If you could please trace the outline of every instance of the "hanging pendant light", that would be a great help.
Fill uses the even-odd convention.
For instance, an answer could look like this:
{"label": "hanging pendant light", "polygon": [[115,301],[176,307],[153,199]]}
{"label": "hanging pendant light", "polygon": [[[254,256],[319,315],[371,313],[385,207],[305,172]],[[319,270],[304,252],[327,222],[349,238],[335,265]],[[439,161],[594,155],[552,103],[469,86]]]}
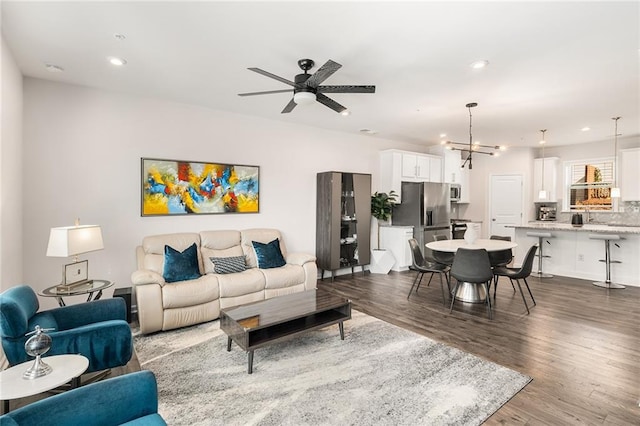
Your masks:
{"label": "hanging pendant light", "polygon": [[542,133],[542,141],[541,139],[540,143],[542,146],[542,162],[541,185],[541,190],[540,190],[538,195],[538,199],[542,200],[546,200],[547,198],[547,192],[544,187],[545,173],[545,155],[544,150],[546,142],[545,139],[545,133],[548,129],[544,129],[539,131]]}
{"label": "hanging pendant light", "polygon": [[[468,155],[460,168],[464,168],[467,163],[470,171],[472,168],[472,154],[475,153],[493,156],[498,156],[499,152],[496,151],[502,151],[507,148],[503,146],[483,145],[473,142],[472,129],[472,119],[471,108],[478,106],[476,102],[465,104],[469,111],[469,142],[468,144],[449,141],[443,142],[446,148],[450,150],[467,151]],[[489,153],[481,149],[490,149]]]}
{"label": "hanging pendant light", "polygon": [[621,194],[620,189],[617,185],[618,163],[617,159],[618,157],[617,141],[618,135],[617,124],[618,126],[618,120],[622,117],[614,117],[611,119],[615,121],[614,138],[614,175],[613,186],[611,190],[611,198],[620,198]]}

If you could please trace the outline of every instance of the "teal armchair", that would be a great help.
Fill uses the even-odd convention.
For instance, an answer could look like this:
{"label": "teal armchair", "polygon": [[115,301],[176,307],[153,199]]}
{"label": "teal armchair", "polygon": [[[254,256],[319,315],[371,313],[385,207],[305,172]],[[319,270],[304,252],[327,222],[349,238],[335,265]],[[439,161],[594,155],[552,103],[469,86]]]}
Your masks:
{"label": "teal armchair", "polygon": [[87,373],[104,370],[127,364],[131,358],[133,350],[132,334],[126,319],[126,307],[123,298],[107,299],[67,306],[39,312],[39,302],[36,294],[29,286],[21,285],[7,290],[0,295],[0,339],[2,348],[11,366],[16,365],[31,359],[25,352],[24,345],[27,338],[25,335],[38,325],[45,329],[54,329],[46,333],[52,338],[52,347],[43,357],[65,354],[80,354],[88,358],[89,362]]}
{"label": "teal armchair", "polygon": [[75,426],[79,425],[108,426],[122,425],[137,426],[167,425],[158,412],[157,385],[155,377],[152,372],[144,370],[104,380],[49,397],[12,411],[0,417],[0,426]]}

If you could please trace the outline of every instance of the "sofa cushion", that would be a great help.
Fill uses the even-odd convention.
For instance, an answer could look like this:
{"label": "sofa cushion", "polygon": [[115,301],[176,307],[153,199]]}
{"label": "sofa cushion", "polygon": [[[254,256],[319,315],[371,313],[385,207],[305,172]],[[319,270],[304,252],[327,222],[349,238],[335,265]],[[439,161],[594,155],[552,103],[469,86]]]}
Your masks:
{"label": "sofa cushion", "polygon": [[260,270],[263,274],[265,278],[265,288],[270,289],[292,287],[305,282],[305,272],[302,266],[288,264],[282,267],[269,269],[262,269]]}
{"label": "sofa cushion", "polygon": [[175,249],[168,245],[165,245],[164,256],[163,277],[167,283],[197,279],[200,275],[198,260],[197,247],[195,243],[194,243],[182,252]]}
{"label": "sofa cushion", "polygon": [[284,266],[286,262],[280,250],[279,240],[277,238],[265,244],[260,242],[254,241],[252,243],[255,251],[258,267],[261,269],[278,268]]}
{"label": "sofa cushion", "polygon": [[257,292],[264,290],[265,282],[264,276],[257,268],[252,268],[240,273],[229,274],[225,275],[214,275],[218,279],[220,290],[220,298],[231,297],[244,295]]}
{"label": "sofa cushion", "polygon": [[204,275],[197,279],[178,282],[163,286],[162,291],[162,304],[164,309],[187,307],[200,304],[218,299],[220,294],[218,280],[216,275]]}
{"label": "sofa cushion", "polygon": [[200,233],[202,255],[205,260],[203,263],[205,274],[215,273],[214,266],[208,258],[215,257],[224,257],[245,256],[240,244],[241,240],[241,235],[239,231],[227,230],[220,231],[204,231]]}
{"label": "sofa cushion", "polygon": [[242,256],[220,257],[211,257],[210,260],[212,263],[214,268],[214,272],[218,274],[227,274],[231,273],[242,272],[246,270],[246,264],[245,257],[243,254]]}

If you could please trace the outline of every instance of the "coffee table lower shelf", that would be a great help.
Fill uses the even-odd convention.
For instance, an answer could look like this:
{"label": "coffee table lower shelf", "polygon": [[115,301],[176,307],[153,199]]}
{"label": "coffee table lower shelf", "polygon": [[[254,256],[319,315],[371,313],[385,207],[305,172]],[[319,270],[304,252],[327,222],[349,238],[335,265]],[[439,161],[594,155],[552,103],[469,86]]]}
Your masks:
{"label": "coffee table lower shelf", "polygon": [[[340,338],[344,341],[344,329],[343,322],[351,318],[351,302],[346,299],[344,305],[323,311],[313,312],[277,323],[263,326],[251,327],[245,327],[240,324],[252,324],[252,318],[246,318],[238,322],[234,320],[222,310],[220,327],[228,336],[227,351],[231,351],[232,341],[248,353],[248,375],[253,373],[253,360],[254,350],[264,346],[287,340],[308,332],[335,324],[339,324]],[[255,324],[259,323],[259,318],[255,318]]]}

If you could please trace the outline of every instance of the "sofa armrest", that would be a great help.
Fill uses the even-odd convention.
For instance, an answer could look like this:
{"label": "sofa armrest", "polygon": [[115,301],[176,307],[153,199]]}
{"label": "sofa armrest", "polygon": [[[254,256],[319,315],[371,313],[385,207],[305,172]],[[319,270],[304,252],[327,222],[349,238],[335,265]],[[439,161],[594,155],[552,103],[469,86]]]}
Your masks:
{"label": "sofa armrest", "polygon": [[289,264],[299,265],[301,266],[309,262],[315,262],[316,258],[315,256],[305,253],[288,253],[286,257],[286,262]]}
{"label": "sofa armrest", "polygon": [[[86,424],[118,425],[143,418],[147,420],[144,424],[167,425],[157,413],[158,406],[157,389],[157,383],[154,375],[149,371],[143,370],[94,383],[37,401],[6,414],[0,418],[0,424],[37,425],[43,426],[54,425],[60,426]],[[15,423],[8,421],[12,419]]]}
{"label": "sofa armrest", "polygon": [[149,270],[138,270],[133,272],[131,276],[131,281],[133,285],[158,284],[163,287],[166,283],[162,275],[156,272]]}

